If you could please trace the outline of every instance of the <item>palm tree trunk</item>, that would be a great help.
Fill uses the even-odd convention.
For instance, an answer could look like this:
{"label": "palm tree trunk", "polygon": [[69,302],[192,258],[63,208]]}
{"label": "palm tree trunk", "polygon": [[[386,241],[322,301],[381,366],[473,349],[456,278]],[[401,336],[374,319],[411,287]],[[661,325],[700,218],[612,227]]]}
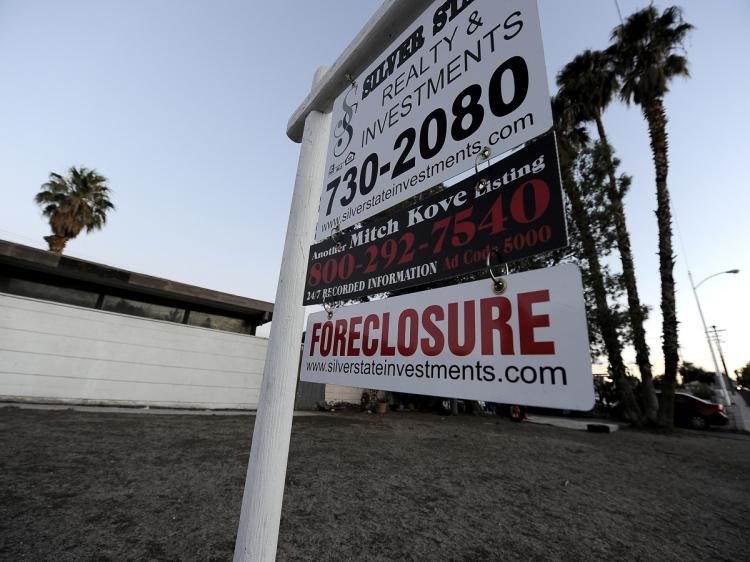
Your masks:
{"label": "palm tree trunk", "polygon": [[668,163],[668,145],[666,129],[667,120],[661,98],[657,98],[643,106],[643,112],[648,124],[655,169],[656,183],[657,208],[656,212],[659,236],[659,253],[661,288],[661,308],[663,320],[662,335],[665,373],[659,415],[660,423],[667,427],[672,427],[674,422],[674,395],[678,363],[678,331],[675,300],[675,284],[673,275],[674,261],[672,238],[670,199],[667,185]]}
{"label": "palm tree trunk", "polygon": [[69,238],[64,236],[56,235],[52,235],[48,236],[43,237],[48,244],[48,246],[50,251],[61,254],[63,251]]}
{"label": "palm tree trunk", "polygon": [[623,277],[627,294],[629,315],[633,336],[633,343],[636,353],[636,361],[638,365],[642,380],[641,397],[644,407],[644,416],[649,423],[657,422],[658,402],[654,387],[648,346],[646,342],[644,324],[644,316],[637,287],[634,263],[626,221],[622,196],[616,181],[612,152],[606,135],[601,116],[597,115],[595,119],[599,137],[605,157],[609,179],[608,194],[613,213],[613,217],[623,272]]}
{"label": "palm tree trunk", "polygon": [[589,265],[590,279],[595,298],[597,323],[603,339],[614,382],[624,406],[624,413],[625,419],[636,425],[641,425],[641,412],[631,386],[627,379],[625,366],[621,354],[622,350],[611,311],[608,303],[595,241],[591,233],[591,224],[568,163],[560,163],[563,175],[563,184],[571,204],[573,219],[576,224],[580,234],[585,257]]}

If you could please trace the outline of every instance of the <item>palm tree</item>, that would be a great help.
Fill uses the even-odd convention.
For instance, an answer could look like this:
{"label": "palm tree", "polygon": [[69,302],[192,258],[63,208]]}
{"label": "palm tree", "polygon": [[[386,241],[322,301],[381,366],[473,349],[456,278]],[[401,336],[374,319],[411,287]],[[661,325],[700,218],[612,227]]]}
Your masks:
{"label": "palm tree", "polygon": [[589,265],[589,278],[594,295],[596,314],[596,321],[603,340],[613,379],[624,407],[624,415],[627,420],[637,425],[641,423],[642,414],[632,389],[627,379],[626,369],[622,357],[622,347],[618,335],[615,318],[607,300],[607,292],[591,223],[572,170],[572,164],[581,148],[588,140],[585,131],[580,127],[577,117],[579,115],[578,102],[559,94],[553,100],[553,111],[560,155],[560,164],[563,186],[569,199],[572,217],[580,234],[584,256]]}
{"label": "palm tree", "polygon": [[658,402],[654,388],[648,346],[646,342],[644,323],[644,311],[638,293],[633,255],[624,212],[623,194],[616,180],[614,158],[603,124],[602,115],[618,90],[618,82],[610,52],[587,50],[577,56],[558,73],[557,80],[561,95],[567,99],[576,101],[577,118],[582,122],[595,122],[607,169],[609,182],[607,192],[607,196],[610,202],[617,241],[623,272],[623,278],[628,300],[628,310],[636,353],[636,359],[642,379],[642,396],[645,418],[652,423],[656,421],[658,406]]}
{"label": "palm tree", "polygon": [[659,232],[659,266],[661,282],[662,340],[665,368],[659,417],[662,424],[669,427],[673,425],[674,392],[678,365],[678,332],[675,299],[675,285],[673,276],[674,258],[673,253],[670,199],[667,183],[668,167],[668,147],[664,101],[671,79],[677,76],[689,76],[687,58],[681,54],[683,43],[693,26],[684,22],[681,10],[677,7],[666,8],[662,14],[652,5],[629,16],[623,24],[615,28],[612,33],[613,46],[609,50],[615,61],[615,66],[621,81],[620,97],[628,103],[633,102],[640,106],[648,125],[656,179],[657,208],[656,212]]}
{"label": "palm tree", "polygon": [[42,207],[42,214],[47,217],[53,234],[45,237],[51,252],[62,253],[68,240],[74,238],[85,228],[87,232],[102,228],[106,221],[107,212],[115,208],[109,199],[109,188],[105,185],[108,179],[91,169],[70,167],[67,178],[52,171],[49,177],[49,181],[42,185],[42,190],[35,197],[35,202]]}

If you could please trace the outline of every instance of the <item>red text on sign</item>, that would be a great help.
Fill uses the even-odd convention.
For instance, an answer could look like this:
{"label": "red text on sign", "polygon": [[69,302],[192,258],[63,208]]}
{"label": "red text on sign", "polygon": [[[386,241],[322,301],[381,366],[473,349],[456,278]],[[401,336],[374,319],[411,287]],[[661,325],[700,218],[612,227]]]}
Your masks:
{"label": "red text on sign", "polygon": [[502,296],[427,306],[421,312],[412,308],[403,309],[393,323],[390,312],[314,323],[311,329],[309,355],[345,357],[368,356],[395,356],[410,357],[419,351],[426,356],[436,356],[446,351],[456,356],[470,356],[478,346],[482,355],[555,355],[555,344],[551,341],[541,341],[536,331],[550,326],[549,315],[533,311],[536,306],[542,306],[550,300],[549,290],[537,290],[518,294],[514,301]]}

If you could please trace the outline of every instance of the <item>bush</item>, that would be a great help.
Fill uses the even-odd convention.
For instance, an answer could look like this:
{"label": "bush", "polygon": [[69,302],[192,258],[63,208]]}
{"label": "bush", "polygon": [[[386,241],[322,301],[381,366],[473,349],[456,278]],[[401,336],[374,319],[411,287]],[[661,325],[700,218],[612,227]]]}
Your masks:
{"label": "bush", "polygon": [[689,362],[683,362],[679,368],[679,372],[682,378],[682,383],[685,384],[691,383],[697,381],[704,384],[711,384],[714,380],[715,375],[714,373],[701,368]]}
{"label": "bush", "polygon": [[750,362],[749,362],[740,369],[735,371],[735,374],[738,384],[746,388],[750,388]]}
{"label": "bush", "polygon": [[714,401],[714,392],[712,388],[708,385],[704,383],[692,383],[689,388],[692,394],[698,398],[710,401]]}

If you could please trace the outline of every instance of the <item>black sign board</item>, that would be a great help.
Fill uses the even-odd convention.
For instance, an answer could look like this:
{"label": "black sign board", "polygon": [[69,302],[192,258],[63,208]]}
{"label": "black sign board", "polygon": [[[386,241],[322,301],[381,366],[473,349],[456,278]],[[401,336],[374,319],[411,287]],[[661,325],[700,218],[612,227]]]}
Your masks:
{"label": "black sign board", "polygon": [[311,247],[303,305],[345,300],[396,290],[458,276],[485,268],[488,254],[493,250],[492,264],[508,262],[567,246],[567,234],[555,139],[551,132],[519,151],[458,183],[362,228],[339,235],[339,240],[328,239]]}

